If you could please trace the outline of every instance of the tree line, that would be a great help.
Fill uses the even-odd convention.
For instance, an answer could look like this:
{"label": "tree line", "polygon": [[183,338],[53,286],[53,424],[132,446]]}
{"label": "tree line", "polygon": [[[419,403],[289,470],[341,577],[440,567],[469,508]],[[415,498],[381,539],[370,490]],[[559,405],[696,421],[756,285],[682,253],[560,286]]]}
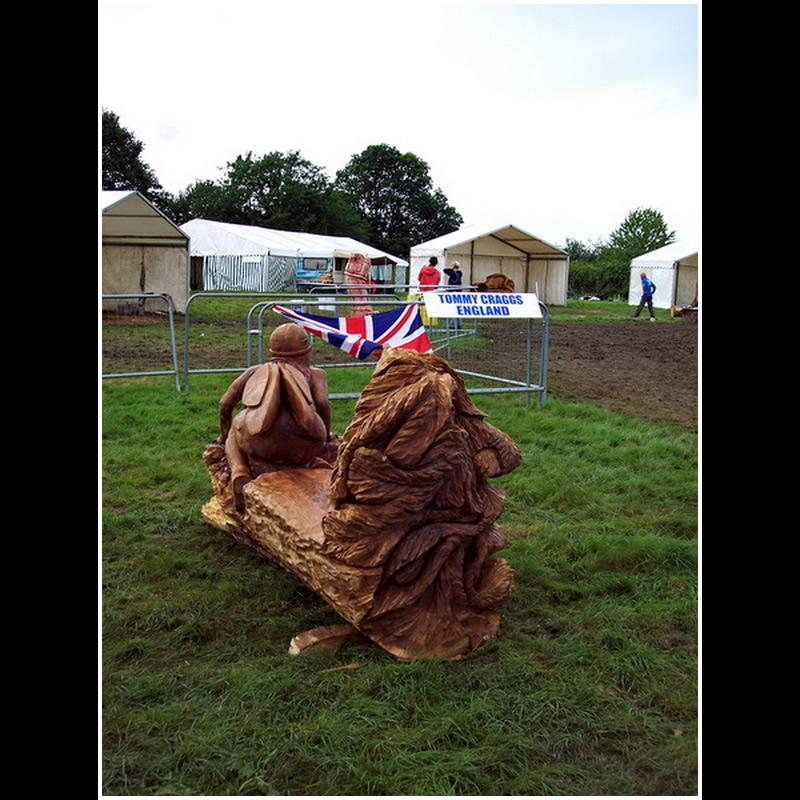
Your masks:
{"label": "tree line", "polygon": [[431,179],[427,162],[411,153],[403,153],[388,144],[371,145],[344,166],[331,181],[322,168],[303,158],[298,151],[274,152],[259,156],[250,151],[228,162],[221,177],[215,180],[198,180],[174,196],[162,188],[153,170],[140,158],[145,145],[121,124],[116,113],[103,109],[102,128],[102,186],[103,190],[137,189],[178,225],[196,218],[321,234],[352,237],[393,255],[406,256],[413,245],[458,229],[464,220]]}
{"label": "tree line", "polygon": [[[174,195],[164,190],[151,167],[142,160],[143,143],[122,124],[113,110],[102,110],[102,189],[107,190],[138,190],[178,225],[199,218],[285,230],[351,237],[394,255],[406,257],[413,245],[456,230],[463,225],[463,218],[429,176],[429,165],[419,157],[386,144],[371,145],[351,159],[332,181],[322,168],[302,157],[299,151],[273,152],[258,156],[251,151],[237,156],[216,180],[198,180]],[[568,238],[563,248],[570,256],[570,287],[576,294],[604,296],[628,294],[630,259],[675,241],[675,231],[669,231],[661,213],[651,208],[636,208],[605,241],[585,243]]]}
{"label": "tree line", "polygon": [[669,230],[663,216],[659,211],[649,208],[636,208],[628,213],[624,221],[609,235],[608,240],[586,243],[568,238],[564,248],[570,256],[570,286],[576,294],[604,297],[627,296],[629,289],[630,264],[632,259],[676,241],[676,232]]}

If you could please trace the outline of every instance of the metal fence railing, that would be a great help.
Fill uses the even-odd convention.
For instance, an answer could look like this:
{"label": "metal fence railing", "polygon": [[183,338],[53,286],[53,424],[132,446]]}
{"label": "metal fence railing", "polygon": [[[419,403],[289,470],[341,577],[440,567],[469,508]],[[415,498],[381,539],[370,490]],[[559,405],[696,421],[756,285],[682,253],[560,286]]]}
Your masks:
{"label": "metal fence railing", "polygon": [[[541,302],[542,322],[537,324],[531,319],[504,321],[451,320],[426,320],[427,330],[434,352],[446,359],[465,380],[468,392],[474,394],[512,392],[526,392],[529,402],[531,393],[537,394],[539,405],[546,401],[549,339],[549,310]],[[318,298],[296,298],[284,301],[266,300],[255,304],[248,312],[247,367],[265,360],[265,338],[274,327],[274,323],[265,325],[265,315],[276,305],[283,305],[299,312],[316,316],[347,317],[353,306],[369,305],[376,313],[407,304],[406,299],[386,299],[380,295],[349,299],[336,294]],[[340,354],[341,358],[331,361],[338,352],[332,348],[327,363],[315,364],[327,368],[363,366],[365,362],[360,362]],[[334,393],[331,399],[357,397],[359,392]]]}
{"label": "metal fence railing", "polygon": [[[183,355],[183,386],[186,391],[189,387],[189,376],[195,374],[230,373],[243,371],[250,365],[249,356],[247,364],[237,363],[232,359],[241,359],[250,337],[249,330],[251,311],[247,311],[247,328],[239,333],[245,334],[237,340],[230,341],[230,325],[235,314],[216,314],[212,311],[198,314],[194,309],[205,301],[216,304],[220,300],[228,300],[229,304],[247,302],[248,308],[252,308],[252,301],[257,298],[276,298],[276,292],[197,292],[190,296],[185,307]],[[192,354],[198,359],[204,359],[202,366],[192,368],[191,361]],[[201,341],[209,333],[208,342]],[[220,342],[224,342],[224,346],[220,347]]]}
{"label": "metal fence railing", "polygon": [[[173,301],[169,295],[140,293],[142,294],[116,294],[102,295],[102,379],[173,375],[176,383],[176,388],[180,390],[179,364],[175,333]],[[106,368],[120,370],[120,365],[128,368],[121,371],[106,371]],[[160,369],[156,367],[171,364],[169,368]]]}
{"label": "metal fence railing", "polygon": [[[371,306],[376,313],[417,301],[434,351],[445,358],[464,380],[468,392],[475,394],[509,392],[526,393],[528,403],[535,394],[540,405],[546,401],[549,340],[549,310],[541,302],[542,319],[428,319],[416,287],[405,285],[313,286],[310,292],[287,294],[263,292],[198,292],[190,296],[185,308],[181,376],[179,372],[171,304],[166,296],[171,342],[169,353],[173,366],[172,370],[134,369],[114,372],[104,370],[104,377],[175,374],[177,390],[189,390],[190,376],[218,373],[237,373],[268,358],[267,340],[274,328],[285,322],[286,318],[272,311],[275,305],[287,306],[301,312],[319,316],[344,317],[353,315],[353,306]],[[365,386],[376,360],[361,361],[313,337],[312,364],[333,371],[345,366],[366,368]],[[359,396],[360,389],[353,386],[355,377],[331,382],[345,386],[331,386],[331,399]],[[104,355],[107,336],[112,342],[119,338],[113,328],[106,330],[104,318]],[[107,298],[153,298],[158,296],[125,295]],[[144,340],[141,324],[135,333]],[[126,341],[130,345],[134,331],[130,331]]]}

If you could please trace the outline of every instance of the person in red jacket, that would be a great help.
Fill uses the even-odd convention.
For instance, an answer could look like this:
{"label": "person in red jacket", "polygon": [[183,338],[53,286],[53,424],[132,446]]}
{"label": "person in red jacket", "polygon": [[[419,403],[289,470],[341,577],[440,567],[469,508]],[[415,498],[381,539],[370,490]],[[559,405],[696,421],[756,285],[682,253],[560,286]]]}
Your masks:
{"label": "person in red jacket", "polygon": [[436,289],[440,282],[441,274],[437,268],[438,260],[435,256],[430,258],[429,263],[420,269],[419,277],[420,291],[430,291]]}

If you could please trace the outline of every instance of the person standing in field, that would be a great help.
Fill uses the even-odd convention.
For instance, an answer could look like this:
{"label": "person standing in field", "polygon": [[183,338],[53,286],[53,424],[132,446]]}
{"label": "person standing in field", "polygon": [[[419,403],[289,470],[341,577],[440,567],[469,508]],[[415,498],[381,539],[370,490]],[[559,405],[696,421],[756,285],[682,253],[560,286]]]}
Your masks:
{"label": "person standing in field", "polygon": [[441,279],[441,275],[437,267],[438,263],[437,257],[433,256],[430,259],[428,264],[422,267],[419,274],[420,291],[430,291],[436,289]]}
{"label": "person standing in field", "polygon": [[444,272],[448,277],[448,287],[460,287],[462,284],[462,273],[459,261],[454,261],[449,268],[445,268]]}
{"label": "person standing in field", "polygon": [[[453,261],[449,267],[443,270],[448,277],[448,290],[453,291],[459,289],[462,285],[462,273],[459,261]],[[447,328],[460,329],[462,324],[459,319],[447,319]]]}
{"label": "person standing in field", "polygon": [[636,311],[633,316],[637,319],[645,304],[647,304],[650,316],[650,322],[656,321],[654,312],[652,299],[656,289],[655,285],[647,276],[644,271],[640,275],[642,290],[642,294]]}

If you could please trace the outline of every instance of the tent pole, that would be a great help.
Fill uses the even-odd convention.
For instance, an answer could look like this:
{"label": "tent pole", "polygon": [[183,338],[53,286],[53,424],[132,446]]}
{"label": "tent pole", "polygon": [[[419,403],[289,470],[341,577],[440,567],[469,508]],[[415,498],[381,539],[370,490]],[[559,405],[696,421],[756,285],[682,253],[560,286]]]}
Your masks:
{"label": "tent pole", "polygon": [[677,294],[679,274],[679,261],[674,261],[672,267],[672,300],[671,305],[673,306],[677,305]]}
{"label": "tent pole", "polygon": [[474,276],[474,238],[470,244],[470,283],[473,284],[475,283]]}
{"label": "tent pole", "polygon": [[547,295],[546,297],[549,272],[550,259],[545,262],[545,270],[544,283],[545,287],[544,294],[545,296],[541,298],[544,302],[548,302]]}

